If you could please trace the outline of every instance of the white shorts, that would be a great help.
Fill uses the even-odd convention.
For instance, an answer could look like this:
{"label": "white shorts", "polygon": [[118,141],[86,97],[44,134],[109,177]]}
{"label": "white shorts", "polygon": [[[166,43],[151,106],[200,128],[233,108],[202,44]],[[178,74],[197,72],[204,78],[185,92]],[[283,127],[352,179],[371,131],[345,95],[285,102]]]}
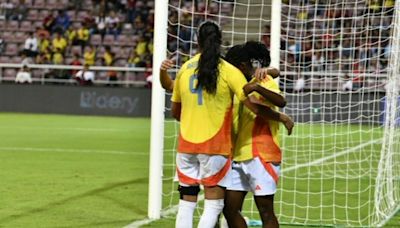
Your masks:
{"label": "white shorts", "polygon": [[231,169],[231,161],[228,157],[220,155],[193,154],[192,154],[177,153],[176,162],[176,166],[177,178],[181,186],[192,186],[201,184],[205,186],[219,186],[226,187],[228,184],[229,178],[226,178],[227,174]]}
{"label": "white shorts", "polygon": [[227,188],[227,190],[252,192],[256,196],[272,195],[275,194],[277,187],[277,182],[280,175],[280,165],[275,165],[271,163],[266,162],[262,162],[259,157],[256,157],[251,160],[240,162],[232,162],[232,169],[229,173],[230,184]]}

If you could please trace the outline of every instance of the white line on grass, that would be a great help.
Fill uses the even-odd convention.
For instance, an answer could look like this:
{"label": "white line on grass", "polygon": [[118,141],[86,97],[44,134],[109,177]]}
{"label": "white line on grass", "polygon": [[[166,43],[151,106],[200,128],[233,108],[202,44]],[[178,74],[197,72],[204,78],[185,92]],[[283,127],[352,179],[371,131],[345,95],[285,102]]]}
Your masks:
{"label": "white line on grass", "polygon": [[0,147],[0,151],[4,151],[2,152],[9,151],[21,151],[42,152],[55,152],[76,153],[80,153],[109,154],[130,155],[141,155],[146,156],[150,155],[148,153],[140,152],[136,152],[132,151],[132,152],[125,151],[105,150],[99,150],[81,149],[77,149],[57,148],[45,148],[25,147]]}
{"label": "white line on grass", "polygon": [[75,128],[69,127],[62,128],[60,127],[34,127],[36,126],[28,127],[23,127],[9,126],[11,127],[4,126],[0,126],[0,129],[19,129],[26,130],[26,129],[30,130],[34,129],[45,130],[59,130],[63,131],[67,130],[76,131],[81,131],[100,132],[128,132],[133,130],[135,129],[128,129],[108,128],[85,128],[73,127]]}
{"label": "white line on grass", "polygon": [[301,168],[316,165],[321,163],[327,160],[333,159],[333,158],[341,156],[358,150],[369,145],[381,142],[382,140],[383,139],[379,139],[371,141],[359,145],[337,153],[331,154],[333,155],[328,156],[315,160],[311,162],[300,164],[284,169],[282,169],[282,173],[288,172]]}
{"label": "white line on grass", "polygon": [[[132,223],[124,227],[125,228],[137,228],[142,226],[145,225],[149,224],[159,219],[142,219],[144,220],[139,220]],[[161,212],[161,217],[165,217],[174,214],[176,214],[178,210],[178,205],[176,205],[172,207],[165,211]],[[199,201],[205,200],[204,199],[204,195],[199,195],[198,200]]]}
{"label": "white line on grass", "polygon": [[[288,172],[301,168],[319,164],[327,160],[328,160],[350,153],[367,146],[373,144],[378,143],[383,140],[382,139],[378,139],[376,140],[370,141],[340,152],[339,153],[335,153],[329,156],[321,158],[311,162],[300,164],[284,169],[282,169],[282,173],[287,172]],[[149,224],[159,219],[142,219],[144,220],[139,220],[132,223],[124,227],[125,228],[137,228],[144,225]],[[162,216],[165,216],[176,213],[178,209],[178,205],[176,205],[164,212],[162,212]],[[202,194],[199,198],[203,198],[198,200],[200,201],[205,198]]]}

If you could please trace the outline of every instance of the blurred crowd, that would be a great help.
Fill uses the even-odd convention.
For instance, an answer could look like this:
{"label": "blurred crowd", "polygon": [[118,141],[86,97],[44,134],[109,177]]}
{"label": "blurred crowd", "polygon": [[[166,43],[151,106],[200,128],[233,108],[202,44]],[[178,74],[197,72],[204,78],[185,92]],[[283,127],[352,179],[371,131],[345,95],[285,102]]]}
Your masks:
{"label": "blurred crowd", "polygon": [[[25,66],[32,63],[45,64],[86,65],[91,66],[95,65],[110,66],[151,67],[152,62],[153,44],[154,10],[154,1],[136,0],[85,0],[55,1],[58,5],[52,7],[48,5],[52,0],[5,0],[0,5],[0,20],[4,21],[6,27],[17,21],[16,26],[21,25],[21,29],[24,22],[29,21],[34,27],[25,32],[25,38],[23,45],[17,46],[16,55],[20,55],[20,60]],[[2,40],[2,55],[11,56],[15,52],[8,50],[16,46],[12,37],[6,37],[3,33]],[[56,72],[45,72],[46,77],[69,78],[74,71],[60,73]],[[112,80],[116,80],[115,72],[108,75]],[[42,9],[37,6],[43,1]],[[38,17],[43,17],[39,22]],[[13,28],[5,28],[9,31]],[[38,14],[33,16],[30,14]]]}
{"label": "blurred crowd", "polygon": [[[390,50],[390,40],[392,25],[392,18],[394,11],[394,0],[341,1],[335,0],[284,0],[282,10],[282,22],[281,43],[283,66],[285,71],[338,71],[348,73],[357,73],[362,72],[377,73],[381,73],[385,71],[387,67]],[[269,44],[269,37],[264,37],[265,42]]]}

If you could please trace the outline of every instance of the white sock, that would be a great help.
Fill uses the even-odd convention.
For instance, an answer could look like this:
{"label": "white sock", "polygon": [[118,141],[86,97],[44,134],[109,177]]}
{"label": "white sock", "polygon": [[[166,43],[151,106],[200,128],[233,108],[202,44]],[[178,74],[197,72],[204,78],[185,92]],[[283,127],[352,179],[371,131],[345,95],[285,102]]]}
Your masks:
{"label": "white sock", "polygon": [[193,217],[194,211],[196,207],[197,202],[193,202],[182,200],[180,200],[179,203],[179,207],[178,212],[176,218],[176,222],[175,227],[178,228],[192,228],[193,226]]}
{"label": "white sock", "polygon": [[222,211],[224,206],[224,201],[223,199],[213,200],[206,200],[208,199],[204,200],[204,210],[199,222],[198,227],[199,228],[214,228],[217,222],[219,215]]}

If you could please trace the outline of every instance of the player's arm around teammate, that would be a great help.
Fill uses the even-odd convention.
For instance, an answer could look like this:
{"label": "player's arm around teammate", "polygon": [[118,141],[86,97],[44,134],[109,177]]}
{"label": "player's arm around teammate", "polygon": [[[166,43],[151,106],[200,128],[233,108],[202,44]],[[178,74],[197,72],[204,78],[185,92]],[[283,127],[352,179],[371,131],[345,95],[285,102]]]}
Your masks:
{"label": "player's arm around teammate", "polygon": [[[230,228],[240,227],[246,227],[246,223],[241,213],[242,208],[245,196],[249,191],[253,192],[255,201],[259,211],[260,216],[263,222],[263,227],[278,227],[279,225],[273,209],[273,199],[280,171],[280,151],[278,137],[278,131],[279,127],[278,122],[265,119],[253,114],[247,108],[240,108],[238,114],[239,116],[237,138],[235,145],[232,169],[230,173],[231,185],[227,187],[225,198],[225,204],[224,213]],[[266,48],[258,43],[250,43],[245,45],[234,47],[227,54],[226,59],[230,61],[244,73],[247,79],[254,83],[249,85],[245,89],[246,93],[258,92],[249,96],[254,96],[253,103],[263,106],[267,106],[277,111],[277,106],[287,104],[280,92],[279,87],[272,77],[266,74],[266,69],[258,69],[255,74],[251,62],[252,59],[257,59],[265,64],[269,64],[269,54]],[[251,75],[257,75],[258,79],[253,79]],[[293,128],[293,122],[289,119],[290,124]]]}

